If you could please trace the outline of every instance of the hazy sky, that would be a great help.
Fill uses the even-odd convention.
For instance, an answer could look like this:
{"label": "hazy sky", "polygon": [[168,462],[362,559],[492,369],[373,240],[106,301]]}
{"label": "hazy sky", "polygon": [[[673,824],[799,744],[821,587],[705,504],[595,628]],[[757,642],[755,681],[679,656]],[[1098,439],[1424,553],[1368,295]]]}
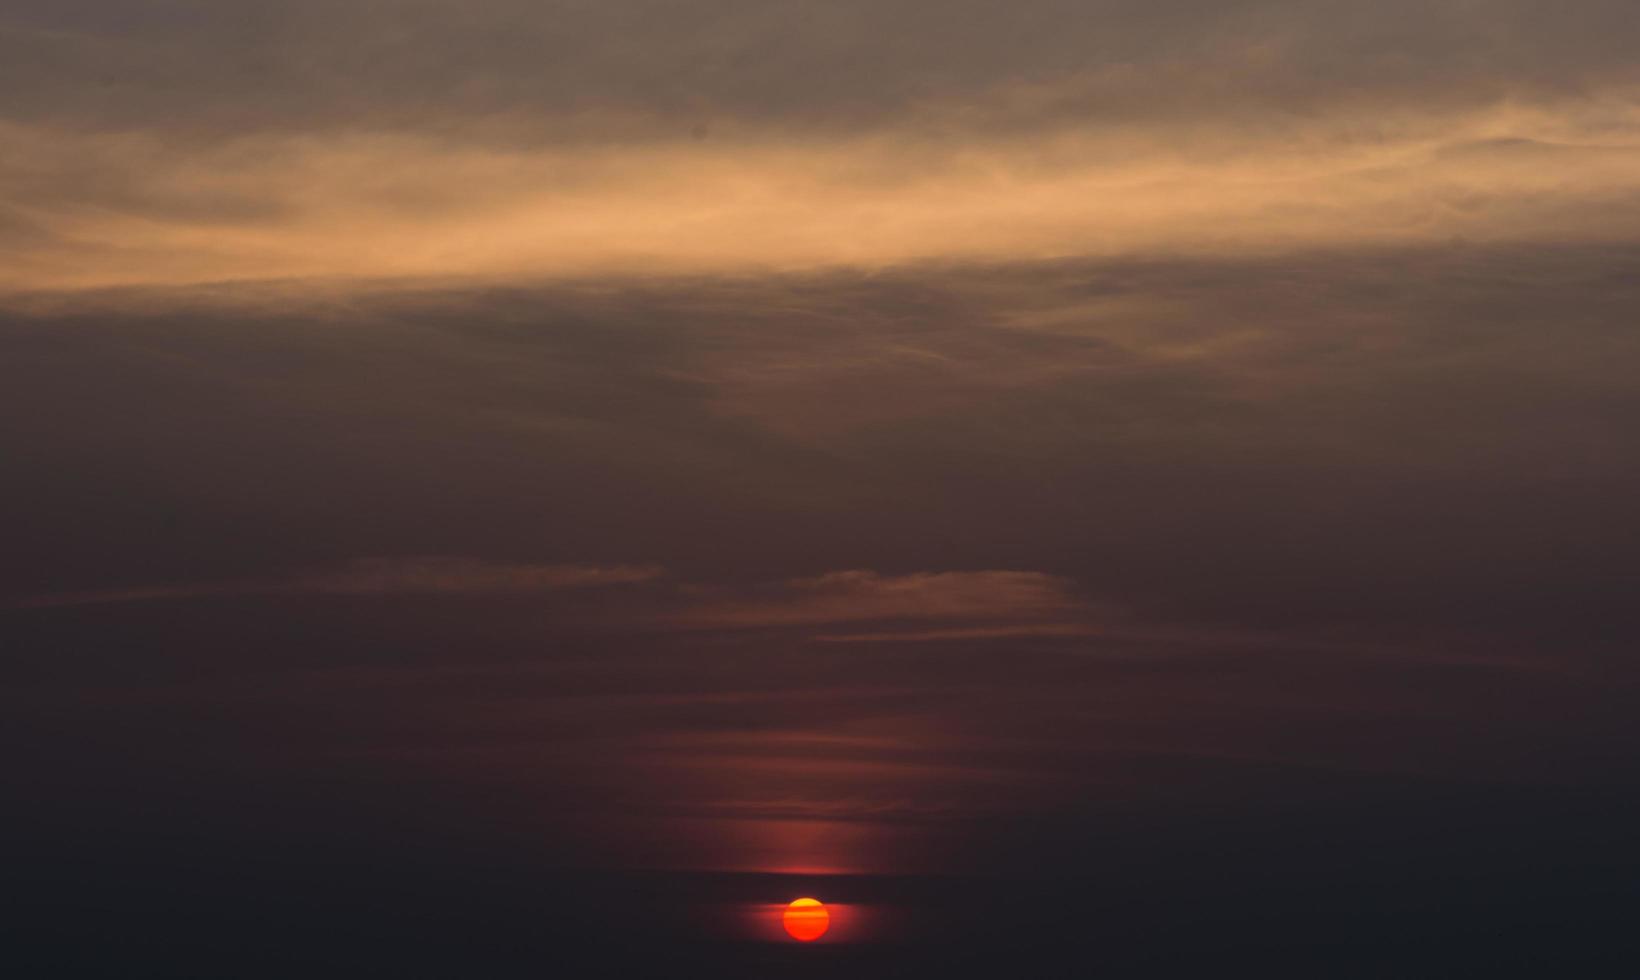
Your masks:
{"label": "hazy sky", "polygon": [[497,840],[520,861],[608,868],[894,872],[1028,869],[1319,801],[1400,814],[1477,789],[1635,797],[1640,374],[1640,9],[1630,0],[1175,0],[516,1],[5,0],[0,6],[0,625],[14,768],[31,786],[23,825],[99,836],[165,827],[225,838],[339,839],[393,825],[409,840]]}

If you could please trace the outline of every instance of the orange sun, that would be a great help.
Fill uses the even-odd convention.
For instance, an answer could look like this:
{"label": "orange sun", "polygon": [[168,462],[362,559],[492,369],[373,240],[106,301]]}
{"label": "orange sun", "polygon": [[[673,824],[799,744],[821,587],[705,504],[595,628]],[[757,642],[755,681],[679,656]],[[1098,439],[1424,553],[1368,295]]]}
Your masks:
{"label": "orange sun", "polygon": [[830,923],[830,916],[824,905],[816,899],[804,897],[791,902],[783,913],[783,926],[791,936],[799,941],[808,942],[816,940],[826,932]]}

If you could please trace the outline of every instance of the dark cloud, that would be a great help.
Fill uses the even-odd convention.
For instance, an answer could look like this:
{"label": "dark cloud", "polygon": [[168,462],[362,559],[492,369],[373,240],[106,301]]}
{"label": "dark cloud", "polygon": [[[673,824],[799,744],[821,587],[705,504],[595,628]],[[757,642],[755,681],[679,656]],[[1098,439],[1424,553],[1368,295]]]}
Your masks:
{"label": "dark cloud", "polygon": [[535,3],[496,0],[464,5],[351,1],[267,6],[185,2],[12,4],[3,23],[5,113],[12,117],[90,125],[222,132],[264,128],[465,126],[473,116],[509,116],[503,131],[546,133],[659,129],[686,136],[697,123],[773,125],[783,129],[870,124],[931,110],[962,125],[961,106],[1014,85],[1034,94],[993,125],[1017,125],[1018,116],[1046,113],[1099,124],[1138,113],[1298,110],[1365,99],[1481,100],[1570,91],[1632,78],[1632,12],[1620,1],[1582,0],[1552,15],[1530,2],[1345,4],[1270,0],[1230,3],[1035,0],[1002,8],[988,3],[859,2]]}
{"label": "dark cloud", "polygon": [[896,621],[1037,621],[1076,614],[1077,605],[1070,595],[1069,583],[1034,572],[1000,570],[926,573],[888,577],[866,570],[847,570],[788,582],[771,594],[756,598],[704,595],[704,607],[691,611],[683,622],[698,626],[724,628]]}
{"label": "dark cloud", "polygon": [[658,567],[617,566],[605,568],[568,565],[537,565],[494,563],[457,558],[362,559],[343,568],[266,581],[173,584],[100,591],[27,596],[14,604],[23,608],[152,601],[170,601],[225,596],[282,594],[357,595],[524,593],[647,582],[663,574]]}
{"label": "dark cloud", "polygon": [[8,486],[14,595],[286,575],[367,555],[465,554],[506,561],[678,567],[687,580],[784,579],[861,566],[892,575],[943,569],[1025,568],[1071,577],[1119,605],[1215,619],[1450,619],[1454,629],[1541,614],[1531,634],[1586,628],[1619,614],[1628,493],[1636,479],[1624,421],[1633,413],[1628,248],[1453,248],[1340,253],[1288,260],[1123,262],[806,277],[615,282],[535,289],[427,291],[332,301],[275,290],[265,302],[111,293],[105,309],[12,315],[4,337],[9,457],[30,462]]}

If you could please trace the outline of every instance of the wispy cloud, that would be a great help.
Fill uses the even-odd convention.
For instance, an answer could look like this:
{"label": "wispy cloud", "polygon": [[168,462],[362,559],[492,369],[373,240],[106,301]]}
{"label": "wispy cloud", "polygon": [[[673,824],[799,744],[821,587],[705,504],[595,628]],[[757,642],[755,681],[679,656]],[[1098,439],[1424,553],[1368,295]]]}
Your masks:
{"label": "wispy cloud", "polygon": [[456,557],[366,558],[336,569],[321,570],[280,579],[215,583],[203,582],[40,595],[23,598],[10,603],[15,609],[190,599],[231,596],[296,594],[350,596],[493,594],[542,592],[591,587],[644,583],[665,574],[659,566],[603,566],[503,563]]}
{"label": "wispy cloud", "polygon": [[799,627],[856,622],[998,622],[1010,625],[999,628],[1069,628],[1062,620],[1073,620],[1088,611],[1073,595],[1069,581],[1039,572],[1002,570],[929,572],[892,576],[866,570],[848,570],[789,581],[750,596],[707,592],[705,601],[680,619],[692,627],[725,628]]}
{"label": "wispy cloud", "polygon": [[1064,622],[1049,623],[1027,623],[977,627],[828,634],[817,636],[818,641],[836,643],[931,643],[1034,638],[1075,637],[1102,635],[1108,631],[1094,623]]}

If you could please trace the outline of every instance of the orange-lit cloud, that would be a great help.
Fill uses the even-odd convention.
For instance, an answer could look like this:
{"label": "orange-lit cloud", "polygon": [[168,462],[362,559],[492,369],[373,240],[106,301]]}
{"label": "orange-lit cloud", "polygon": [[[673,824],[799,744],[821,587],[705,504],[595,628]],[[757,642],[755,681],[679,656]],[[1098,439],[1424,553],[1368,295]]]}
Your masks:
{"label": "orange-lit cloud", "polygon": [[38,124],[0,126],[0,192],[16,231],[1,240],[0,289],[14,292],[242,280],[519,280],[623,274],[741,273],[926,262],[1011,260],[1146,253],[1243,254],[1303,248],[1443,242],[1457,236],[1486,241],[1611,241],[1629,235],[1640,182],[1640,103],[1630,94],[1612,92],[1592,101],[1403,113],[1369,123],[1351,116],[1238,130],[1234,125],[1065,126],[1020,134],[977,133],[933,140],[912,130],[810,137],[749,133],[735,141],[641,141],[617,145],[498,147],[399,131],[243,136],[221,145],[185,149],[143,132],[86,133]]}
{"label": "orange-lit cloud", "polygon": [[608,275],[717,274],[1144,254],[1242,255],[1340,246],[1425,244],[1460,237],[1489,242],[1608,241],[1628,237],[1640,188],[1640,92],[1626,4],[1581,0],[1563,17],[1525,0],[1391,0],[1348,10],[1301,0],[1025,1],[1005,9],[983,2],[797,0],[781,15],[729,0],[670,7],[476,0],[455,12],[436,4],[295,0],[248,16],[234,4],[184,4],[164,15],[105,0],[61,6],[25,0],[0,21],[0,292],[238,281],[531,280]]}

